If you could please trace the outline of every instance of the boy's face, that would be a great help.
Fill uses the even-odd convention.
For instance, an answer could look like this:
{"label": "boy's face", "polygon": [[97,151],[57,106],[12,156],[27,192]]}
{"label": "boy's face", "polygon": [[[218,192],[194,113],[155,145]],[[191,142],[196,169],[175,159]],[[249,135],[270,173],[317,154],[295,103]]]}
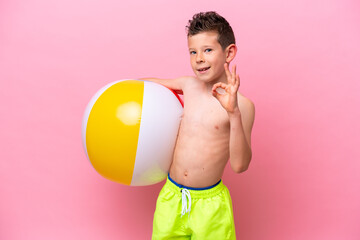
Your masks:
{"label": "boy's face", "polygon": [[188,37],[188,45],[190,56],[190,60],[191,66],[195,74],[199,80],[206,82],[218,81],[224,74],[224,64],[226,61],[226,51],[223,50],[217,39],[218,37],[218,33],[213,31],[209,32],[204,32]]}

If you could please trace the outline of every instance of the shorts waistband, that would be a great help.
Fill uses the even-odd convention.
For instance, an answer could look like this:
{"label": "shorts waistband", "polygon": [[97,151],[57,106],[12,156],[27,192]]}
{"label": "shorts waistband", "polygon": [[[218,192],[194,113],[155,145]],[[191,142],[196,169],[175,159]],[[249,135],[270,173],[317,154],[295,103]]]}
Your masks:
{"label": "shorts waistband", "polygon": [[167,180],[165,184],[166,185],[174,192],[179,195],[183,194],[182,193],[181,190],[184,189],[190,190],[189,191],[191,195],[191,198],[205,198],[214,196],[219,194],[225,187],[221,179],[215,184],[208,187],[200,188],[188,187],[177,183],[171,178],[169,174]]}

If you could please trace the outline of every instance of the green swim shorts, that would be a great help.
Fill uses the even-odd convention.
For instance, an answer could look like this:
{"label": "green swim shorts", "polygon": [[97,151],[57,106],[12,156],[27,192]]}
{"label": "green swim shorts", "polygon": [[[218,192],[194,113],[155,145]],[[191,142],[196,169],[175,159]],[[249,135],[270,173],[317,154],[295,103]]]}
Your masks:
{"label": "green swim shorts", "polygon": [[216,184],[212,186],[204,188],[192,188],[181,185],[177,183],[168,175],[166,182],[159,194],[156,205],[153,222],[153,229],[152,240],[172,239],[215,240],[231,240],[236,239],[233,214],[232,203],[228,188],[223,184],[221,180]]}

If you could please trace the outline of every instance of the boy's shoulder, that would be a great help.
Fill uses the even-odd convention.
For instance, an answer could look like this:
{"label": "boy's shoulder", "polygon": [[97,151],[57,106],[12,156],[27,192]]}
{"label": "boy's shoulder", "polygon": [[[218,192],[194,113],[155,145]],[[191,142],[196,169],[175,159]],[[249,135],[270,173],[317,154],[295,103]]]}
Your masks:
{"label": "boy's shoulder", "polygon": [[198,82],[195,76],[182,76],[177,78],[176,79],[176,80],[181,87],[182,93],[185,90],[187,92],[193,88],[194,86],[194,85],[198,84]]}
{"label": "boy's shoulder", "polygon": [[239,92],[238,91],[237,97],[238,95],[238,105],[241,113],[246,113],[250,115],[254,115],[255,113],[255,106],[253,102],[248,98]]}
{"label": "boy's shoulder", "polygon": [[252,107],[250,106],[254,107],[254,103],[248,98],[238,91],[238,103],[243,104],[241,105],[246,105],[250,107]]}
{"label": "boy's shoulder", "polygon": [[196,77],[194,76],[183,76],[176,79],[180,80],[179,81],[183,82],[183,84],[193,83],[196,82]]}

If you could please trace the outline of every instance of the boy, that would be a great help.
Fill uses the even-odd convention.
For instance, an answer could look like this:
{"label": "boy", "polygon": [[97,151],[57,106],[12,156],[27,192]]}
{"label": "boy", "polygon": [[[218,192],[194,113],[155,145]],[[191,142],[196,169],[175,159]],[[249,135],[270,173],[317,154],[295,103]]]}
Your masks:
{"label": "boy", "polygon": [[215,12],[196,13],[188,25],[188,43],[191,65],[196,77],[182,77],[170,80],[151,78],[142,79],[159,83],[176,91],[184,93],[184,112],[180,126],[172,163],[167,180],[159,194],[154,215],[152,239],[189,239],[212,240],[235,239],[235,230],[231,198],[228,189],[220,180],[229,157],[232,168],[237,174],[247,170],[252,156],[251,145],[251,132],[254,120],[255,109],[253,103],[238,92],[240,81],[239,77],[236,73],[236,65],[229,71],[229,64],[235,57],[237,49],[233,32],[227,21]]}

